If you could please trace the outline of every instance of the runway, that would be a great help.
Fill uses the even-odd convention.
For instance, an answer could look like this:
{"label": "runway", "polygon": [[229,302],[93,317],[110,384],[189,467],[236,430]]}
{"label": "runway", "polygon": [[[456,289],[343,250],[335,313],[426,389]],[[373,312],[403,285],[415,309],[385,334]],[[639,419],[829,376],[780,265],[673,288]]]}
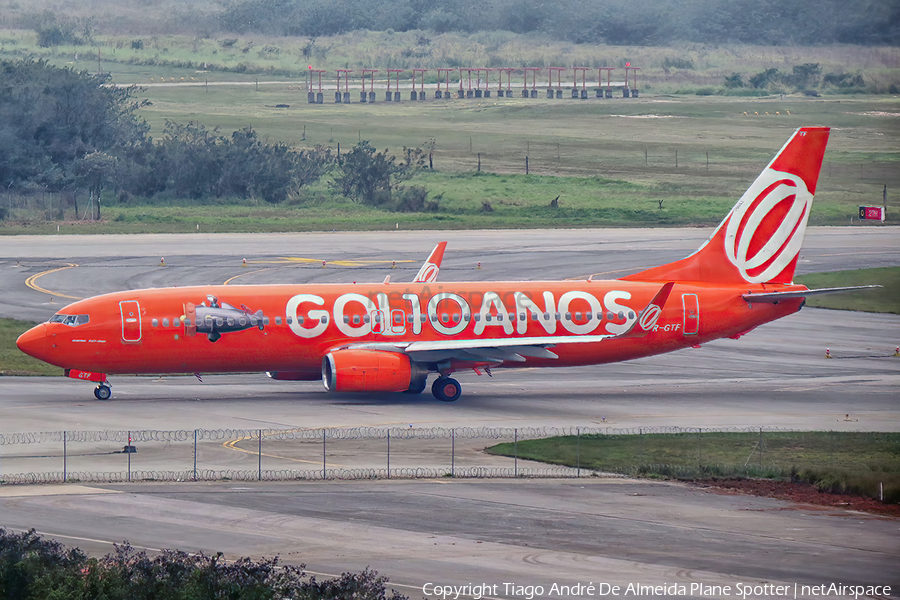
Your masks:
{"label": "runway", "polygon": [[[734,597],[736,583],[820,584],[834,582],[897,586],[898,522],[840,510],[813,509],[775,500],[718,495],[670,483],[593,478],[586,480],[162,484],[0,487],[0,526],[35,527],[95,553],[109,552],[109,542],[127,539],[138,546],[226,552],[227,556],[275,554],[329,575],[370,566],[390,576],[403,594],[421,598],[424,583],[498,585],[496,597],[525,598],[501,584],[544,586],[538,597],[577,597],[549,591],[553,584],[684,584],[691,597],[690,583],[730,584],[732,591],[703,597]],[[89,384],[60,378],[0,378],[0,432],[72,430],[386,426],[598,426],[773,427],[842,430],[900,431],[900,359],[892,356],[900,337],[899,316],[807,309],[736,340],[722,340],[694,349],[625,363],[572,369],[504,370],[490,377],[465,377],[463,399],[448,405],[426,396],[328,396],[318,383],[277,382],[255,374],[191,378],[113,378],[113,401],[94,401]],[[73,297],[146,286],[239,283],[410,280],[436,241],[450,240],[440,280],[545,279],[617,276],[682,257],[695,249],[711,232],[702,229],[343,233],[262,235],[0,237],[0,315],[43,321]],[[897,228],[809,228],[799,272],[900,265]],[[823,358],[827,346],[836,359]]]}

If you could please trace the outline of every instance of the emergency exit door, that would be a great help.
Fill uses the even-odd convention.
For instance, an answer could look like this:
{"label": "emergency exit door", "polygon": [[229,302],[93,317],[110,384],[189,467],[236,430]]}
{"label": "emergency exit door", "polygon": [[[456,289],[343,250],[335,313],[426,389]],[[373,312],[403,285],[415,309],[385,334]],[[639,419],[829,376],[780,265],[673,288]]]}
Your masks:
{"label": "emergency exit door", "polygon": [[122,301],[119,303],[122,322],[122,341],[126,343],[140,343],[141,339],[141,320],[140,307],[138,301]]}
{"label": "emergency exit door", "polygon": [[699,330],[699,307],[698,296],[695,294],[682,294],[683,308],[683,335],[696,335]]}

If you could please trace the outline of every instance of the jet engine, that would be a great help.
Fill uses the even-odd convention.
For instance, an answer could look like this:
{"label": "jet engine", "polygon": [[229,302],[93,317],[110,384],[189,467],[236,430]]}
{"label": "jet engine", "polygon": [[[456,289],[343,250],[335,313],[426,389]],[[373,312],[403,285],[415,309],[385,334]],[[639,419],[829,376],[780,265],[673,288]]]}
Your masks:
{"label": "jet engine", "polygon": [[395,352],[347,349],[330,352],[322,360],[322,379],[326,390],[333,392],[402,392],[410,388],[413,380],[422,377],[418,366],[412,363],[407,355]]}

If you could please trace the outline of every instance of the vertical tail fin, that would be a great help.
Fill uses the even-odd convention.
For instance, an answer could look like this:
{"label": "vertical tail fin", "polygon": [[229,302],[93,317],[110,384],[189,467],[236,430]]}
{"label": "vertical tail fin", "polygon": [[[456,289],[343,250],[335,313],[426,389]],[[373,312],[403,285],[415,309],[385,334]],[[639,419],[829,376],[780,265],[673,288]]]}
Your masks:
{"label": "vertical tail fin", "polygon": [[429,283],[436,280],[439,272],[447,242],[443,241],[438,243],[433,250],[420,269],[412,283]]}
{"label": "vertical tail fin", "polygon": [[670,281],[677,280],[728,283],[788,283],[792,281],[804,235],[830,130],[826,127],[806,127],[797,130],[745,193],[703,246],[687,258],[622,278],[637,281]]}

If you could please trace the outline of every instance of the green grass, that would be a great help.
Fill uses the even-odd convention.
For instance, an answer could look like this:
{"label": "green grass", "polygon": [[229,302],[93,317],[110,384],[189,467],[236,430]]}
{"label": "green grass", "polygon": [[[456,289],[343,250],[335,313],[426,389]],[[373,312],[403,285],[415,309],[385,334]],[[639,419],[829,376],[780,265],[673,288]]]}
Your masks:
{"label": "green grass", "polygon": [[[61,224],[61,232],[164,232],[205,231],[290,231],[344,229],[444,228],[710,225],[718,223],[797,126],[824,125],[834,127],[809,223],[816,225],[845,225],[857,214],[857,207],[879,201],[883,185],[900,190],[900,154],[896,97],[855,95],[808,98],[796,95],[762,97],[673,95],[661,92],[663,84],[709,86],[745,60],[750,68],[820,62],[825,70],[863,68],[893,74],[900,50],[844,47],[800,48],[617,48],[581,45],[567,46],[508,34],[436,35],[429,49],[451,62],[457,55],[476,62],[493,52],[517,57],[503,64],[533,63],[584,64],[625,54],[640,62],[649,88],[643,98],[581,101],[516,98],[361,104],[334,105],[326,92],[326,105],[308,105],[303,80],[273,73],[307,61],[298,57],[306,39],[243,38],[232,48],[222,48],[221,40],[171,36],[144,37],[144,50],[131,50],[132,36],[97,36],[103,56],[117,61],[101,63],[117,83],[147,85],[139,95],[153,103],[139,111],[159,137],[165,120],[194,121],[226,133],[250,126],[263,137],[302,149],[322,144],[346,152],[362,138],[400,155],[403,147],[422,147],[433,138],[435,171],[413,181],[445,197],[438,215],[393,214],[359,207],[335,198],[323,183],[301,190],[295,202],[282,207],[266,207],[247,202],[196,208],[187,199],[138,201],[136,206],[118,206],[112,197],[104,198],[106,224]],[[315,65],[322,68],[384,67],[381,61],[397,59],[398,50],[415,43],[415,34],[364,33],[317,39],[316,46],[330,49]],[[52,62],[94,70],[96,47],[36,49],[34,32],[0,31],[0,56],[40,54]],[[49,209],[54,200],[17,199],[14,189],[6,195],[13,217],[0,225],[0,234],[55,232],[59,211]],[[258,74],[211,70],[201,72],[195,65],[215,61],[222,69],[242,64],[264,71]],[[688,57],[697,70],[662,73],[664,59]],[[546,206],[559,194],[561,208],[552,211]],[[889,224],[899,224],[898,211],[889,211]],[[277,47],[282,51],[259,53],[264,46]],[[210,81],[209,87],[184,85],[194,83]],[[486,200],[494,211],[481,212]],[[252,52],[240,52],[252,40]],[[531,175],[525,176],[526,155]],[[476,175],[480,155],[482,173]]]}
{"label": "green grass", "polygon": [[900,267],[877,268],[818,273],[796,277],[797,282],[807,286],[811,289],[835,287],[845,287],[861,285],[882,285],[882,288],[810,297],[806,306],[845,310],[900,314]]}
{"label": "green grass", "polygon": [[4,318],[0,320],[0,376],[21,375],[60,375],[61,371],[59,368],[40,361],[21,352],[15,344],[16,338],[35,325],[34,323]]}
{"label": "green grass", "polygon": [[900,502],[900,433],[852,432],[754,432],[745,433],[696,432],[674,434],[606,435],[567,436],[500,444],[487,449],[489,453],[606,472],[616,472],[634,476],[667,477],[694,479],[751,476],[777,478],[791,478],[816,484],[820,489],[841,493],[854,493],[878,498],[878,483],[884,483],[885,501],[893,503]]}

